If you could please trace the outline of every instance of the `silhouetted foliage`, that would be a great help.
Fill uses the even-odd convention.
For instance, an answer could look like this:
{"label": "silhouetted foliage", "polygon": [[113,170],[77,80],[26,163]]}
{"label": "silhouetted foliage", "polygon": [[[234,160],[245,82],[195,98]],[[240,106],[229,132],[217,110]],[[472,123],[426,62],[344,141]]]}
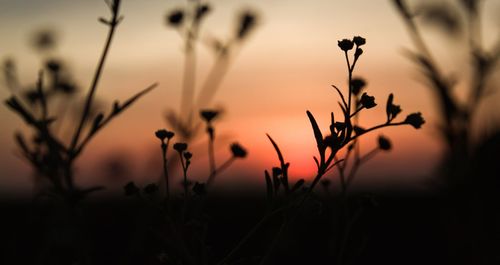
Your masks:
{"label": "silhouetted foliage", "polygon": [[[480,25],[482,17],[481,6],[483,1],[475,0],[469,0],[457,1],[457,5],[449,2],[431,3],[423,3],[417,6],[415,10],[411,10],[405,0],[394,0],[395,7],[402,17],[414,44],[416,50],[407,52],[408,57],[421,69],[427,85],[433,93],[433,98],[438,108],[439,122],[438,128],[446,147],[443,162],[441,166],[442,170],[439,174],[444,178],[440,180],[448,190],[459,190],[468,189],[469,178],[473,178],[468,172],[469,162],[474,149],[473,131],[479,132],[483,130],[472,125],[478,118],[477,111],[487,96],[494,92],[495,87],[487,86],[500,58],[500,41],[491,49],[487,49],[482,39]],[[461,80],[450,77],[450,73],[441,65],[440,54],[433,54],[433,50],[424,40],[420,24],[420,17],[422,22],[444,30],[447,35],[467,44],[465,56],[470,59],[470,80],[466,80],[467,94],[466,101],[460,100],[454,89]],[[420,116],[413,115],[406,118],[414,127],[418,128],[420,123]],[[461,12],[466,16],[460,16]]]}
{"label": "silhouetted foliage", "polygon": [[207,264],[209,249],[206,244],[206,234],[208,223],[204,207],[206,198],[209,193],[209,185],[213,184],[215,177],[226,169],[237,159],[246,157],[247,151],[240,145],[235,143],[230,146],[232,156],[225,162],[218,167],[216,167],[213,149],[215,138],[212,122],[217,115],[216,111],[203,110],[199,113],[212,130],[206,132],[210,135],[209,148],[209,155],[213,158],[206,183],[196,181],[194,185],[188,177],[188,170],[191,165],[192,153],[188,151],[189,145],[183,142],[176,142],[172,148],[178,153],[178,160],[182,169],[183,181],[182,180],[183,193],[179,200],[178,196],[171,196],[167,156],[169,142],[176,134],[164,129],[156,130],[155,135],[161,143],[164,176],[166,185],[164,198],[156,196],[160,187],[154,183],[147,184],[142,190],[133,182],[127,183],[123,188],[126,196],[132,196],[151,206],[150,210],[160,217],[148,233],[155,237],[159,238],[158,248],[156,255],[161,256],[160,262],[166,262],[185,264]]}
{"label": "silhouetted foliage", "polygon": [[[111,14],[110,20],[100,19],[109,29],[108,37],[90,88],[86,97],[84,107],[69,144],[65,144],[64,139],[58,135],[53,125],[55,121],[62,120],[64,112],[51,113],[52,97],[58,93],[72,95],[77,91],[75,85],[70,81],[62,63],[56,59],[49,59],[45,65],[47,69],[39,72],[38,81],[35,89],[29,90],[26,95],[29,102],[38,108],[28,108],[16,94],[4,102],[10,109],[21,117],[32,130],[35,140],[29,144],[21,133],[16,133],[16,138],[22,152],[23,157],[30,163],[38,176],[48,180],[52,185],[46,190],[42,190],[42,194],[60,198],[72,205],[76,203],[90,193],[103,188],[99,186],[87,188],[80,188],[75,185],[74,180],[73,164],[93,137],[112,120],[126,109],[139,98],[154,88],[156,84],[150,86],[122,103],[115,101],[113,108],[109,114],[94,113],[93,109],[97,87],[115,30],[122,18],[119,14],[120,0],[106,1]],[[51,49],[55,44],[54,38],[50,32],[41,32],[35,38],[35,45],[40,49]],[[7,61],[5,74],[10,90],[14,92],[18,89],[15,71],[12,61]],[[49,82],[47,82],[46,73],[48,72]]]}
{"label": "silhouetted foliage", "polygon": [[[340,121],[335,119],[335,115],[331,111],[331,122],[329,128],[329,135],[324,136],[315,118],[311,112],[307,111],[307,115],[311,124],[319,156],[313,156],[317,169],[312,183],[306,185],[304,180],[300,179],[290,187],[288,173],[289,163],[285,162],[282,152],[274,140],[268,136],[277,153],[280,164],[280,170],[273,170],[273,175],[282,175],[278,179],[284,187],[285,195],[290,201],[285,207],[292,205],[299,208],[311,197],[315,187],[332,168],[337,167],[340,178],[340,188],[345,214],[339,216],[339,229],[334,253],[338,264],[345,264],[351,262],[354,257],[346,251],[353,248],[350,238],[352,226],[360,216],[364,208],[351,209],[347,201],[348,189],[352,183],[357,171],[362,163],[374,156],[378,150],[388,150],[392,147],[390,141],[381,135],[378,139],[378,146],[373,150],[361,156],[358,138],[372,131],[391,126],[410,125],[417,129],[425,122],[420,113],[409,114],[404,121],[398,122],[393,121],[401,111],[400,107],[393,104],[393,94],[389,95],[386,108],[388,117],[385,122],[367,129],[358,125],[357,120],[362,110],[376,108],[375,97],[369,95],[365,92],[359,97],[360,90],[365,87],[366,83],[363,79],[352,77],[356,64],[362,53],[360,46],[365,45],[367,40],[362,37],[356,36],[352,40],[346,39],[338,41],[338,46],[344,53],[346,59],[348,71],[348,96],[346,97],[337,86],[332,85],[338,93],[341,100],[338,103],[342,111]],[[266,170],[265,177],[267,187],[268,201],[274,201],[272,190],[276,190],[280,187],[274,187],[268,172]],[[347,150],[343,158],[338,158],[338,152],[347,146]],[[352,62],[349,57],[349,51],[355,49]],[[272,247],[264,258],[265,261],[271,255]],[[329,182],[322,182],[324,190],[329,186]],[[290,220],[285,221],[289,218],[284,218],[283,225],[289,225]],[[352,152],[355,160],[349,165]],[[276,241],[281,235],[281,229],[276,236]],[[294,213],[292,219],[296,218],[297,213]],[[302,185],[305,189],[299,189]]]}

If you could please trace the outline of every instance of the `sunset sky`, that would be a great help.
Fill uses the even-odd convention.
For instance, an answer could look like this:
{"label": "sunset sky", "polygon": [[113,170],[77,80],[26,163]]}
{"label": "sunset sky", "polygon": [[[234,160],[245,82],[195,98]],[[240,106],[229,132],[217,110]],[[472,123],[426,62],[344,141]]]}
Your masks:
{"label": "sunset sky", "polygon": [[[359,182],[379,185],[410,185],[422,187],[439,158],[441,148],[436,129],[437,123],[431,95],[423,84],[416,68],[404,55],[404,50],[412,46],[401,20],[389,0],[318,0],[314,1],[294,0],[212,0],[213,11],[207,18],[201,30],[201,37],[215,36],[225,38],[234,30],[235,15],[246,7],[259,13],[258,26],[237,55],[216,96],[214,105],[223,106],[228,112],[216,123],[217,135],[222,139],[216,144],[219,164],[230,155],[228,147],[231,142],[238,141],[249,150],[249,157],[236,163],[220,177],[220,184],[263,183],[263,171],[278,164],[276,156],[265,134],[269,133],[280,145],[287,161],[291,162],[291,174],[296,177],[310,177],[315,173],[312,156],[316,154],[313,134],[305,110],[311,110],[324,131],[328,130],[330,111],[338,112],[337,95],[331,87],[332,83],[345,89],[347,74],[343,54],[336,44],[338,40],[358,35],[367,38],[367,43],[354,75],[364,77],[368,83],[367,92],[376,97],[380,107],[362,112],[361,121],[368,126],[383,122],[385,118],[385,102],[388,94],[394,92],[396,104],[400,104],[403,110],[401,119],[411,112],[421,111],[427,122],[421,131],[406,126],[374,133],[362,141],[362,150],[370,150],[379,134],[390,137],[394,146],[390,153],[382,153],[361,170]],[[119,117],[92,142],[78,164],[78,183],[84,185],[100,183],[117,189],[130,179],[102,179],[98,173],[102,159],[117,154],[130,155],[131,176],[141,183],[153,178],[140,175],[151,164],[150,160],[160,155],[159,142],[154,136],[154,130],[168,127],[163,115],[168,109],[179,109],[183,64],[182,41],[177,32],[165,25],[165,16],[170,9],[186,5],[182,0],[124,0],[122,10],[125,19],[118,27],[98,90],[98,98],[110,105],[114,99],[124,99],[154,82],[160,85]],[[108,29],[97,21],[97,17],[108,17],[108,11],[103,1],[28,0],[0,0],[0,59],[12,58],[16,61],[23,86],[33,84],[44,57],[29,46],[30,35],[37,30],[51,28],[56,30],[59,41],[55,56],[64,60],[82,89],[88,89]],[[25,128],[19,119],[2,104],[0,111],[3,126],[0,130],[0,192],[30,191],[32,183],[28,164],[16,157],[16,147],[12,140],[13,132]],[[450,41],[430,29],[425,36],[433,50],[441,59],[448,72],[460,75],[466,71],[460,66],[467,63],[467,57],[463,55],[463,41]],[[498,38],[500,1],[485,1],[484,34],[486,44]],[[193,173],[206,171],[205,136],[195,142]],[[202,82],[213,61],[212,54],[199,46],[198,84]],[[2,79],[1,100],[10,97]],[[497,93],[486,101],[492,103],[500,99]],[[486,113],[492,106],[486,104],[480,113]],[[500,117],[495,114],[488,121]]]}

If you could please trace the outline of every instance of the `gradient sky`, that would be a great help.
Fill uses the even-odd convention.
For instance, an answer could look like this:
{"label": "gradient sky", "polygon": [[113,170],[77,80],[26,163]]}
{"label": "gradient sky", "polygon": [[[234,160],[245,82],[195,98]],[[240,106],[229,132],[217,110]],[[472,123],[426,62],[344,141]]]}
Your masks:
{"label": "gradient sky", "polygon": [[[393,91],[397,105],[401,105],[405,114],[421,110],[427,121],[423,130],[417,131],[409,127],[386,130],[381,133],[393,139],[394,148],[390,153],[382,154],[367,164],[361,172],[360,181],[380,185],[409,185],[422,186],[439,157],[440,147],[436,134],[436,122],[430,92],[419,82],[417,70],[403,55],[404,48],[411,48],[411,44],[399,17],[389,1],[351,0],[326,1],[272,0],[213,0],[214,12],[209,15],[201,35],[228,36],[233,28],[234,14],[243,8],[250,7],[260,13],[259,26],[238,55],[216,97],[215,104],[223,106],[229,111],[217,125],[218,134],[226,140],[219,141],[219,162],[230,154],[226,145],[236,140],[249,149],[249,158],[239,162],[221,177],[221,183],[262,182],[262,171],[277,164],[274,152],[265,135],[269,133],[281,146],[295,176],[308,177],[313,175],[315,148],[313,135],[304,110],[311,110],[326,131],[331,110],[337,112],[337,97],[330,85],[334,84],[345,87],[346,79],[345,61],[336,41],[358,35],[368,39],[356,74],[368,80],[368,92],[377,97],[379,104],[384,106],[387,95]],[[162,116],[167,109],[178,109],[183,61],[180,38],[176,32],[165,26],[164,19],[166,12],[185,3],[180,0],[154,0],[138,1],[124,0],[122,12],[125,19],[118,29],[108,58],[98,94],[103,101],[111,103],[114,98],[123,99],[153,82],[159,82],[159,87],[118,118],[91,143],[78,165],[79,183],[102,183],[96,172],[101,158],[115,154],[130,154],[133,171],[137,173],[148,167],[148,161],[159,153],[154,131],[167,125]],[[79,84],[84,88],[88,87],[106,35],[106,28],[96,21],[99,16],[108,17],[107,9],[102,0],[83,1],[47,0],[42,1],[0,0],[0,59],[14,58],[18,65],[20,78],[25,85],[34,83],[37,71],[41,64],[41,56],[33,51],[28,44],[31,33],[38,29],[55,28],[60,38],[57,55],[65,59]],[[0,191],[29,190],[31,186],[29,166],[14,155],[16,148],[11,139],[14,131],[23,126],[17,117],[1,105],[0,110],[3,125],[0,131]],[[450,72],[462,73],[461,65],[468,61],[461,54],[462,43],[454,43],[431,32],[426,36],[433,50],[441,55]],[[496,38],[499,21],[495,16],[500,10],[500,2],[485,0],[485,41],[490,42]],[[365,111],[360,120],[367,125],[378,123],[385,119],[384,107],[375,110]],[[211,55],[201,47],[199,76],[202,80],[212,61]],[[195,153],[195,164],[205,170],[206,155],[204,148]],[[374,145],[377,133],[363,140],[365,150]],[[106,185],[120,187],[126,180],[121,179]],[[6,89],[0,89],[0,98],[6,99],[9,95]],[[487,100],[491,102],[500,99],[497,95]]]}

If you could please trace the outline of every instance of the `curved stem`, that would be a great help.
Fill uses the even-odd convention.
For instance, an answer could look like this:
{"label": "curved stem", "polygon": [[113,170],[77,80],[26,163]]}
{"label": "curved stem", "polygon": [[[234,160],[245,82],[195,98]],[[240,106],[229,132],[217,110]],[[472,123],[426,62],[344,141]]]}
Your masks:
{"label": "curved stem", "polygon": [[92,83],[88,94],[86,100],[81,118],[76,131],[73,137],[69,150],[73,152],[77,145],[84,125],[88,117],[90,110],[92,106],[92,102],[101,76],[106,58],[109,52],[110,47],[116,28],[118,24],[118,17],[120,1],[115,1],[115,7],[113,8],[113,12],[111,20],[108,25],[109,25],[109,30],[106,42],[96,69]]}

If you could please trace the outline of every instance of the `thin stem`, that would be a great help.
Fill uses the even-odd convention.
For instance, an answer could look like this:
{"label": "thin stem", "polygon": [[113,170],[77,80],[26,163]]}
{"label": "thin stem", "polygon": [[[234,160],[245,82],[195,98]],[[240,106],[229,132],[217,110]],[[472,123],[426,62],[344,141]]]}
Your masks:
{"label": "thin stem", "polygon": [[230,158],[219,167],[216,171],[219,173],[220,173],[226,169],[235,161],[235,157],[233,156]]}
{"label": "thin stem", "polygon": [[397,126],[407,124],[404,122],[399,122],[397,123],[386,123],[375,126],[366,130],[359,134],[357,134],[351,137],[349,141],[346,144],[369,132],[382,128],[392,126]]}
{"label": "thin stem", "polygon": [[215,157],[214,146],[214,130],[212,126],[208,124],[207,131],[209,135],[208,152],[209,157],[210,175],[208,179],[207,183],[209,183],[213,182],[217,172],[216,167]]}
{"label": "thin stem", "polygon": [[187,167],[183,157],[182,152],[178,152],[179,154],[180,159],[183,171],[183,181],[184,193],[186,199],[188,195],[188,190],[187,173]]}
{"label": "thin stem", "polygon": [[104,118],[104,119],[95,130],[88,133],[86,137],[82,140],[79,146],[74,148],[72,152],[73,157],[76,157],[90,141],[96,134],[99,130],[106,126],[114,118],[123,111],[130,106],[130,105],[141,97],[148,93],[158,85],[157,83],[154,83],[136,94],[129,99],[124,103],[123,103],[119,112],[115,113],[113,113]]}
{"label": "thin stem", "polygon": [[362,157],[359,157],[359,154],[357,157],[351,170],[351,171],[346,180],[347,187],[351,184],[354,179],[355,176],[361,165],[361,164],[365,163],[376,155],[380,150],[378,147],[375,147],[375,148],[366,154]]}
{"label": "thin stem", "polygon": [[196,101],[196,107],[200,108],[204,108],[211,102],[215,95],[223,79],[229,68],[229,60],[228,55],[221,55],[217,57],[217,58],[202,86]]}
{"label": "thin stem", "polygon": [[350,116],[351,100],[351,96],[352,92],[351,93],[351,88],[352,72],[348,55],[348,52],[346,51],[344,51],[346,61],[348,70],[348,99],[347,112]]}
{"label": "thin stem", "polygon": [[167,201],[170,197],[169,184],[169,177],[167,163],[167,155],[168,147],[170,140],[169,138],[166,143],[164,143],[162,142],[161,148],[162,146],[162,148],[163,168],[165,181],[166,197]]}
{"label": "thin stem", "polygon": [[354,112],[349,116],[352,118],[357,114],[363,109],[364,109],[364,108],[363,104],[362,106],[358,107],[355,112]]}
{"label": "thin stem", "polygon": [[188,30],[188,36],[186,42],[186,53],[184,65],[183,86],[181,102],[181,115],[187,115],[183,117],[185,117],[189,124],[191,119],[195,85],[196,71],[196,53],[194,47],[193,48],[194,37],[189,35],[195,34],[190,30]]}
{"label": "thin stem", "polygon": [[111,42],[113,38],[118,23],[117,19],[118,17],[120,1],[115,1],[115,5],[112,12],[112,16],[111,20],[108,24],[109,28],[107,39],[98,64],[96,69],[89,93],[88,93],[81,118],[76,131],[73,137],[69,150],[72,152],[74,151],[77,145],[84,125],[88,117],[92,104],[93,99],[95,94],[100,77],[102,73],[105,61],[110,48]]}

